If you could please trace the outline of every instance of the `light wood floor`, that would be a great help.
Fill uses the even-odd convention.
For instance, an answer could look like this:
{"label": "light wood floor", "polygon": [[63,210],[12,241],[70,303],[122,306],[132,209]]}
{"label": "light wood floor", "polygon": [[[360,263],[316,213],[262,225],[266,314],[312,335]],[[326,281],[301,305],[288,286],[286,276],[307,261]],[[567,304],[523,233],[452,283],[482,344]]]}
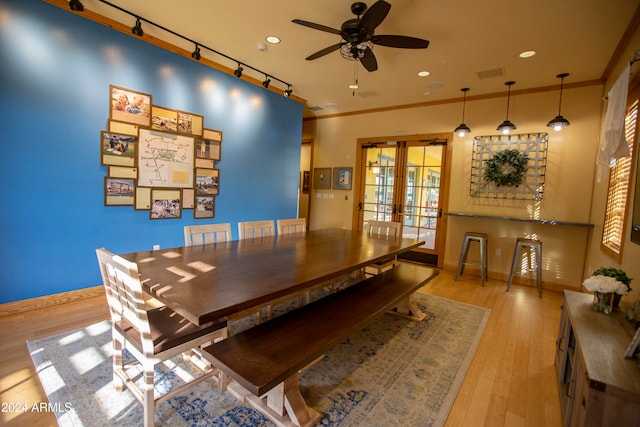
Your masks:
{"label": "light wood floor", "polygon": [[[561,426],[558,390],[555,382],[554,357],[562,296],[559,292],[544,291],[542,299],[538,298],[536,288],[514,285],[507,294],[505,282],[489,280],[484,288],[477,277],[464,275],[454,283],[452,272],[443,271],[438,277],[424,288],[423,292],[491,309],[491,314],[483,338],[447,421],[446,426],[512,426]],[[85,326],[109,317],[105,298],[98,297],[53,308],[37,310],[27,313],[0,318],[0,402],[25,404],[29,410],[25,413],[0,412],[0,426],[56,426],[55,417],[50,413],[29,412],[34,403],[47,402],[26,347],[25,340],[38,338]]]}

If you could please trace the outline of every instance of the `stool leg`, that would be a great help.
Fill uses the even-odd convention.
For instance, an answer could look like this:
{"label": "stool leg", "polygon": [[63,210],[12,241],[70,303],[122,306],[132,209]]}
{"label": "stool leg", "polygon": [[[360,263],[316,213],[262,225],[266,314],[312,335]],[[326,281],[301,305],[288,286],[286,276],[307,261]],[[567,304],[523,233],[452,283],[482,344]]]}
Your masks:
{"label": "stool leg", "polygon": [[535,246],[536,261],[536,265],[537,285],[539,297],[542,298],[542,288],[541,279],[542,271],[541,260],[542,262],[541,253],[541,245],[539,244]]}
{"label": "stool leg", "polygon": [[455,282],[459,277],[461,275],[462,275],[464,268],[464,264],[466,260],[469,249],[469,238],[465,237],[463,241],[463,245],[461,249],[459,261],[458,266],[454,280]]}
{"label": "stool leg", "polygon": [[482,238],[480,246],[480,261],[481,279],[481,283],[484,288],[485,285],[485,281],[487,278],[487,240]]}
{"label": "stool leg", "polygon": [[520,243],[518,242],[515,249],[513,260],[507,287],[506,291],[508,292],[511,286],[512,282],[514,276],[518,258],[520,253],[521,247]]}

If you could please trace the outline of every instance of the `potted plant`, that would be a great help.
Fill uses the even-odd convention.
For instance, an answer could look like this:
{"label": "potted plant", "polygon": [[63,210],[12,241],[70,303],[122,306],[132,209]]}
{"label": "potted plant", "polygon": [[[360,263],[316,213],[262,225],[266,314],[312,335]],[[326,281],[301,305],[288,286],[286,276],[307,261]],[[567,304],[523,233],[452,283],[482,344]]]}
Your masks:
{"label": "potted plant", "polygon": [[600,311],[603,311],[608,314],[612,308],[618,308],[621,297],[628,294],[631,290],[630,284],[632,279],[627,276],[626,272],[620,269],[609,267],[600,267],[591,274],[593,275],[583,282],[583,286],[594,293],[594,308]]}

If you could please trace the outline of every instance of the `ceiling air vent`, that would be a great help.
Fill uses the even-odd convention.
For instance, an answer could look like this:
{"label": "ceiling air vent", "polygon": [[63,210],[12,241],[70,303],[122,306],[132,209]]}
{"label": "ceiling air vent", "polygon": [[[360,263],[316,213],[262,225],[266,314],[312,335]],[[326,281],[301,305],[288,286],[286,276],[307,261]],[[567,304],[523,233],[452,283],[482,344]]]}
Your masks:
{"label": "ceiling air vent", "polygon": [[481,79],[485,79],[497,77],[500,77],[504,75],[504,71],[503,68],[495,68],[497,69],[492,69],[478,72],[478,77]]}

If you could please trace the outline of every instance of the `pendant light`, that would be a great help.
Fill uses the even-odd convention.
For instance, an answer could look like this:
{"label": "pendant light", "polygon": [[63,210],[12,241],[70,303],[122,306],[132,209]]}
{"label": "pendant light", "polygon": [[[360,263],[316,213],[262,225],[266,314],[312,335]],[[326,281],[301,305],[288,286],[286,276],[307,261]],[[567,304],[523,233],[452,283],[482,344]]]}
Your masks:
{"label": "pendant light", "polygon": [[563,128],[570,125],[569,121],[561,115],[561,111],[563,88],[563,81],[565,77],[569,76],[569,73],[562,73],[555,76],[561,79],[560,94],[559,107],[557,116],[547,123],[547,126],[552,128],[556,131],[560,131]]}
{"label": "pendant light", "polygon": [[509,112],[510,94],[511,87],[516,81],[509,81],[504,84],[508,86],[507,108],[506,117],[505,121],[500,124],[496,129],[500,131],[505,135],[510,133],[510,131],[515,130],[516,126],[511,122],[509,121],[508,116]]}
{"label": "pendant light", "polygon": [[466,93],[471,89],[467,88],[463,88],[462,87],[461,92],[462,90],[464,95],[463,98],[462,121],[460,125],[453,131],[459,135],[457,136],[464,137],[466,134],[471,132],[470,128],[464,123],[465,114],[466,98]]}

